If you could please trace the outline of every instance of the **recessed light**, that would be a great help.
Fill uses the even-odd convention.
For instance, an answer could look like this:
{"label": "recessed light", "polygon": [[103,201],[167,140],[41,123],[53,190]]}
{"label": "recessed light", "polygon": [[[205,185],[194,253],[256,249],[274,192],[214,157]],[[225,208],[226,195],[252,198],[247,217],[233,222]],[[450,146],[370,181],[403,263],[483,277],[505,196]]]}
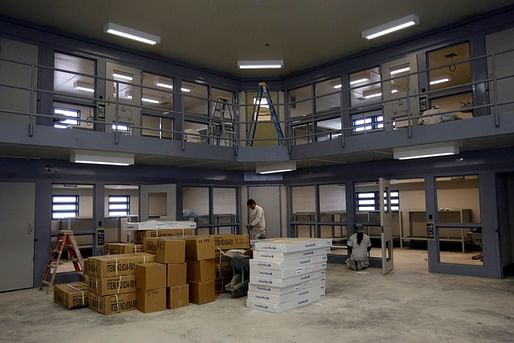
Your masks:
{"label": "recessed light", "polygon": [[359,79],[351,80],[350,83],[350,85],[353,85],[369,81],[369,78],[361,78]]}
{"label": "recessed light", "polygon": [[191,92],[191,89],[183,87],[182,86],[181,91],[187,93]]}
{"label": "recessed light", "polygon": [[112,23],[108,23],[104,25],[104,32],[125,38],[141,42],[146,44],[153,45],[160,43],[160,38],[159,36],[140,31],[131,28],[116,24]]}
{"label": "recessed light", "polygon": [[283,66],[283,60],[238,60],[238,65],[239,69],[281,69]]}
{"label": "recessed light", "polygon": [[390,71],[390,75],[394,75],[410,71],[410,67],[405,67],[396,69]]}
{"label": "recessed light", "polygon": [[94,87],[90,84],[82,81],[76,81],[74,84],[74,89],[90,93],[94,93],[95,91]]}
{"label": "recessed light", "polygon": [[118,72],[113,72],[112,76],[114,77],[112,78],[120,79],[128,81],[132,81],[133,79],[133,77],[129,75],[120,73]]}
{"label": "recessed light", "polygon": [[170,89],[172,90],[173,89],[173,85],[165,82],[160,81],[155,84],[158,88],[159,87]]}
{"label": "recessed light", "polygon": [[395,94],[399,92],[399,90],[397,89],[392,89],[391,92],[391,94]]}
{"label": "recessed light", "polygon": [[341,89],[342,88],[342,84],[337,84],[332,87],[335,89]]}
{"label": "recessed light", "polygon": [[373,98],[380,97],[382,96],[382,93],[380,92],[376,93],[372,93],[367,95],[362,98],[367,99]]}
{"label": "recessed light", "polygon": [[141,98],[141,101],[148,103],[157,104],[161,103],[160,102],[159,100],[148,98],[143,98],[145,97]]}
{"label": "recessed light", "polygon": [[408,15],[408,16],[394,20],[392,21],[364,31],[362,32],[361,37],[369,40],[383,36],[415,25],[419,24],[419,18],[415,15]]}
{"label": "recessed light", "polygon": [[430,81],[430,85],[435,85],[448,82],[451,80],[447,77],[443,77],[445,78],[442,78]]}

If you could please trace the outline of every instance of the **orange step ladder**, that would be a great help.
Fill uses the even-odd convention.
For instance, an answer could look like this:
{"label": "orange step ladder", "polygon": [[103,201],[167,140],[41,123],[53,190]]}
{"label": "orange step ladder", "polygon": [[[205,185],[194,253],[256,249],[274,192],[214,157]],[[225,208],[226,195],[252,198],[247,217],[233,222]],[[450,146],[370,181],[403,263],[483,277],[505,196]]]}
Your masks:
{"label": "orange step ladder", "polygon": [[72,230],[60,230],[52,247],[51,255],[47,266],[43,276],[39,290],[42,290],[45,285],[48,286],[48,293],[53,290],[55,280],[62,257],[65,246],[67,249],[68,259],[72,261],[76,273],[78,273],[83,281],[85,281],[86,277],[84,273],[84,262],[74,235]]}

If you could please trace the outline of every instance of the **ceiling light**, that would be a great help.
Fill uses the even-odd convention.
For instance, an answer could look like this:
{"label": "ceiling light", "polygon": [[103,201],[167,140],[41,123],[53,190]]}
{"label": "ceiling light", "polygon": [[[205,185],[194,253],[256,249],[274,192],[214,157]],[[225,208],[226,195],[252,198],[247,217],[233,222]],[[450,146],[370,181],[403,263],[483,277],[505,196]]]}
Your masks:
{"label": "ceiling light", "polygon": [[283,66],[283,60],[260,60],[262,61],[256,60],[238,60],[238,65],[239,69],[281,69]]}
{"label": "ceiling light", "polygon": [[395,159],[403,160],[434,157],[441,156],[455,155],[459,153],[459,149],[457,145],[453,142],[449,143],[442,143],[426,145],[413,146],[409,147],[395,148],[393,152],[393,155]]}
{"label": "ceiling light", "polygon": [[373,93],[363,96],[364,99],[368,99],[372,98],[381,97],[382,95],[382,93],[380,92],[376,93]]}
{"label": "ceiling light", "polygon": [[171,89],[171,90],[173,89],[173,85],[171,84],[160,81],[156,83],[156,86],[164,88]]}
{"label": "ceiling light", "polygon": [[350,81],[350,85],[353,85],[369,81],[369,79],[367,78],[362,78],[358,79]]}
{"label": "ceiling light", "polygon": [[419,24],[419,18],[415,15],[408,15],[408,16],[398,19],[392,21],[364,31],[362,32],[361,37],[369,40],[389,34],[393,32],[407,28],[414,25]]}
{"label": "ceiling light", "polygon": [[395,94],[399,92],[399,90],[397,89],[392,89],[391,92],[391,94]]}
{"label": "ceiling light", "polygon": [[140,99],[144,102],[155,104],[159,104],[160,102],[160,101],[155,99],[145,98],[144,97]]}
{"label": "ceiling light", "polygon": [[285,162],[269,163],[261,164],[256,166],[256,173],[259,174],[267,174],[280,173],[292,171],[296,170],[296,161],[283,161]]}
{"label": "ceiling light", "polygon": [[129,75],[120,73],[118,72],[113,72],[112,77],[113,75],[113,78],[125,80],[130,81],[134,80],[133,79],[133,77]]}
{"label": "ceiling light", "polygon": [[336,89],[341,89],[342,88],[342,84],[337,84],[332,87]]}
{"label": "ceiling light", "polygon": [[148,44],[153,45],[160,43],[160,38],[159,36],[140,31],[131,28],[116,24],[112,23],[108,23],[104,25],[104,32],[108,33],[133,40]]}
{"label": "ceiling light", "polygon": [[410,71],[410,67],[402,67],[404,68],[395,69],[390,71],[390,75],[395,75],[401,73]]}
{"label": "ceiling light", "polygon": [[181,89],[181,93],[182,92],[188,93],[191,92],[191,89],[182,87]]}
{"label": "ceiling light", "polygon": [[95,91],[94,87],[90,84],[82,81],[76,81],[74,84],[74,89],[86,92],[92,93],[96,92]]}
{"label": "ceiling light", "polygon": [[430,81],[430,85],[435,85],[448,82],[451,80],[447,77],[443,77],[445,78],[442,78]]}
{"label": "ceiling light", "polygon": [[78,111],[76,110],[69,110],[56,108],[55,110],[54,108],[54,113],[57,114],[64,115],[64,116],[77,118],[78,116]]}
{"label": "ceiling light", "polygon": [[134,165],[134,154],[127,153],[107,152],[94,151],[84,150],[73,150],[70,155],[70,161],[74,163],[95,164],[107,165],[124,166]]}

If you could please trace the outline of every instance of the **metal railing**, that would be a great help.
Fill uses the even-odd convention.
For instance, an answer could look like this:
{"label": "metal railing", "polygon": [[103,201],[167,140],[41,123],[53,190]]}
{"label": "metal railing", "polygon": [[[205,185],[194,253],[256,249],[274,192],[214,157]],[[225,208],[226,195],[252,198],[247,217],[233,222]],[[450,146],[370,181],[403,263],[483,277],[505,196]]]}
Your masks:
{"label": "metal railing", "polygon": [[[357,134],[370,134],[377,131],[388,130],[406,130],[409,139],[414,135],[413,127],[417,126],[420,118],[442,117],[460,112],[475,112],[481,110],[494,116],[495,127],[501,126],[500,113],[503,106],[514,104],[514,91],[508,91],[513,95],[507,99],[499,99],[498,92],[503,89],[497,85],[503,81],[514,79],[514,72],[498,75],[496,68],[498,57],[508,57],[514,63],[514,48],[497,53],[478,56],[462,61],[402,74],[394,77],[352,86],[343,86],[338,90],[304,98],[293,102],[289,101],[275,103],[276,109],[285,110],[286,120],[281,120],[280,124],[286,134],[285,145],[290,149],[299,141],[312,142],[335,139],[339,139],[344,146],[345,137]],[[164,89],[143,84],[142,78],[139,84],[126,81],[46,66],[21,62],[12,59],[0,58],[0,63],[23,66],[30,70],[30,85],[21,85],[4,81],[0,82],[0,91],[9,89],[27,93],[30,105],[27,111],[5,108],[4,104],[0,104],[0,114],[24,117],[28,118],[28,135],[33,136],[37,120],[53,123],[63,121],[71,117],[52,113],[38,113],[36,105],[38,97],[45,96],[53,97],[55,102],[92,107],[102,104],[106,107],[106,119],[71,118],[78,123],[69,127],[79,126],[83,123],[100,131],[113,132],[117,144],[120,140],[120,136],[128,134],[139,135],[155,132],[158,137],[181,141],[183,150],[188,143],[202,143],[232,147],[236,155],[240,146],[279,144],[277,138],[247,137],[247,129],[253,122],[238,119],[254,108],[254,103],[240,104],[233,100],[228,103],[234,116],[231,120],[213,116],[213,105],[217,100],[210,97],[203,97],[172,89]],[[482,79],[469,81],[450,86],[419,92],[417,83],[412,91],[411,78],[423,76],[428,81],[430,73],[444,68],[480,62],[489,69],[488,77]],[[64,73],[93,80],[95,85],[105,82],[106,94],[99,95],[97,86],[92,96],[88,96],[38,87],[37,76],[40,71]],[[349,104],[331,109],[298,117],[288,117],[293,107],[301,103],[316,102],[325,98],[338,96],[340,101],[345,94],[350,100],[353,92],[364,87],[376,87],[381,94],[377,101],[371,100],[359,106]],[[417,110],[420,98],[432,99],[442,94],[458,94],[462,92],[476,92],[481,86],[486,93],[486,102],[474,104],[430,114],[424,114]],[[369,119],[365,112],[380,110],[385,119],[380,122],[381,129],[368,130],[369,124],[355,124],[351,115],[360,114],[359,119]],[[146,91],[157,92],[171,98],[169,105],[145,104],[142,100]],[[143,116],[148,116],[172,120],[172,129],[142,125]],[[405,93],[398,96],[391,94],[384,96],[384,87],[400,80],[406,81]],[[318,123],[330,119],[340,119],[340,128],[318,128]],[[136,121],[125,120],[121,114],[121,109],[137,111]],[[396,113],[384,111],[385,107],[400,103],[405,104],[405,110]],[[305,134],[296,134],[294,128],[302,125],[312,125],[312,131]],[[120,95],[120,87],[132,87],[132,99],[125,98]],[[185,103],[193,101],[199,104],[202,110],[198,111],[187,109]],[[182,97],[182,108],[178,109],[173,104],[176,96]],[[202,129],[187,129],[194,125],[201,125]],[[129,132],[119,129],[124,126],[129,126]],[[266,108],[261,105],[261,111],[266,112]],[[406,127],[400,127],[397,123],[403,123]],[[267,121],[259,121],[257,125]]]}

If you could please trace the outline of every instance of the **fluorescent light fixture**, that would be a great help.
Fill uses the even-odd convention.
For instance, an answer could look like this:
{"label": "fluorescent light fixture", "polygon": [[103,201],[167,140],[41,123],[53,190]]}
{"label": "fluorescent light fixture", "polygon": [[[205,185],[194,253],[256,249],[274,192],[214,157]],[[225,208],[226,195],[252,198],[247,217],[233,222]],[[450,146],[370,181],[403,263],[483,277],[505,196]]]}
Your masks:
{"label": "fluorescent light fixture", "polygon": [[78,111],[74,110],[69,110],[57,108],[55,108],[54,111],[55,114],[58,114],[63,115],[69,117],[77,118],[78,116]]}
{"label": "fluorescent light fixture", "polygon": [[399,92],[399,90],[397,89],[392,89],[391,92],[391,94],[395,94]]}
{"label": "fluorescent light fixture", "polygon": [[112,125],[112,130],[116,130],[117,129],[119,131],[129,131],[129,127],[127,125],[117,124],[119,125],[113,124]]}
{"label": "fluorescent light fixture", "polygon": [[70,155],[70,162],[76,163],[91,164],[109,165],[122,166],[128,166],[134,164],[134,154],[126,153],[111,152],[107,152],[84,150],[73,150]]}
{"label": "fluorescent light fixture", "polygon": [[[265,108],[269,108],[269,104],[268,103],[267,98],[262,97],[260,103],[260,107]],[[253,99],[253,103],[254,105],[257,104],[257,99],[255,96]]]}
{"label": "fluorescent light fixture", "polygon": [[402,67],[404,68],[395,69],[390,71],[390,75],[394,75],[410,71],[410,67]]}
{"label": "fluorescent light fixture", "polygon": [[120,79],[128,81],[132,81],[133,79],[133,77],[129,75],[120,73],[118,72],[113,72],[112,76],[114,77],[112,78]]}
{"label": "fluorescent light fixture", "polygon": [[181,90],[181,92],[190,93],[192,90],[188,88],[182,87]]}
{"label": "fluorescent light fixture", "polygon": [[369,81],[369,78],[362,78],[358,79],[350,81],[350,84],[351,86],[357,84]]}
{"label": "fluorescent light fixture", "polygon": [[383,36],[415,25],[419,24],[419,18],[415,15],[408,15],[408,16],[398,19],[392,21],[364,31],[362,32],[361,37],[369,40]]}
{"label": "fluorescent light fixture", "polygon": [[449,143],[441,143],[397,148],[393,149],[393,155],[395,159],[403,160],[434,157],[443,156],[454,155],[459,153],[459,149],[456,143],[451,142]]}
{"label": "fluorescent light fixture", "polygon": [[341,89],[342,88],[342,84],[337,84],[332,87],[336,89]]}
{"label": "fluorescent light fixture", "polygon": [[381,97],[382,95],[382,93],[380,92],[376,93],[373,93],[363,96],[364,99],[368,99],[372,98]]}
{"label": "fluorescent light fixture", "polygon": [[112,23],[108,23],[104,25],[104,32],[125,38],[133,40],[147,44],[154,45],[161,42],[159,36],[140,31],[131,28],[116,24]]}
{"label": "fluorescent light fixture", "polygon": [[142,97],[144,98],[141,98],[142,103],[143,102],[155,104],[159,104],[160,102],[161,101],[154,99],[146,98]]}
{"label": "fluorescent light fixture", "polygon": [[94,87],[90,84],[82,81],[76,81],[74,84],[74,89],[90,93],[94,93],[95,91]]}
{"label": "fluorescent light fixture", "polygon": [[173,89],[173,85],[165,82],[160,81],[155,84],[158,87],[166,88],[171,90]]}
{"label": "fluorescent light fixture", "polygon": [[430,85],[435,85],[448,82],[451,80],[447,77],[443,77],[445,78],[442,78],[430,81]]}
{"label": "fluorescent light fixture", "polygon": [[283,60],[238,60],[238,65],[239,69],[281,69],[283,66]]}
{"label": "fluorescent light fixture", "polygon": [[267,174],[280,173],[292,171],[296,170],[296,161],[286,161],[282,162],[270,163],[265,163],[257,165],[256,168],[256,173],[259,174]]}

